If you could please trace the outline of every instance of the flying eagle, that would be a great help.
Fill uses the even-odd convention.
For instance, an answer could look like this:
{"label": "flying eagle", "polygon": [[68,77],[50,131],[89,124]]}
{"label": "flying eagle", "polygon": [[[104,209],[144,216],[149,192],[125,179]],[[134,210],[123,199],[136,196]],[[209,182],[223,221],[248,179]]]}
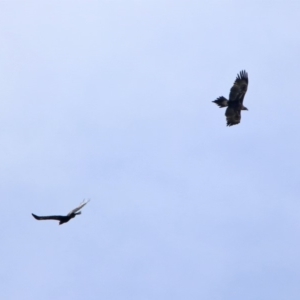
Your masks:
{"label": "flying eagle", "polygon": [[244,97],[247,91],[248,83],[248,73],[244,70],[238,74],[234,83],[230,91],[229,100],[222,96],[211,102],[216,103],[220,108],[227,107],[225,114],[227,122],[227,126],[235,125],[240,123],[241,117],[241,110],[248,110],[243,104]]}
{"label": "flying eagle", "polygon": [[81,211],[78,211],[82,208],[91,200],[86,201],[86,203],[83,199],[83,203],[79,204],[81,205],[79,206],[68,213],[68,215],[64,216],[57,215],[47,216],[38,216],[32,213],[32,216],[37,220],[55,220],[59,221],[59,225],[60,225],[67,222],[71,219],[75,217],[77,215],[81,214]]}

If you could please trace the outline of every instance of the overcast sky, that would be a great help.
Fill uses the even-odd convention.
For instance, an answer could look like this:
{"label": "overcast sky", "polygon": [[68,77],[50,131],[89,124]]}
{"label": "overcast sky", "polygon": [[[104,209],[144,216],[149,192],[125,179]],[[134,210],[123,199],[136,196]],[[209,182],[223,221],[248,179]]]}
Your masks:
{"label": "overcast sky", "polygon": [[[10,300],[63,299],[112,300],[266,300],[298,300],[300,293],[300,157],[299,129],[300,1],[146,1],[83,1],[0,1],[0,146],[1,236],[0,258],[1,299]],[[241,124],[226,128],[225,111],[211,102],[221,95],[227,97],[238,72],[245,69],[249,75],[249,84],[244,103],[250,111],[243,111]],[[31,215],[67,214],[85,198],[91,198],[91,202],[83,208],[81,215],[60,227],[55,221],[37,222]]]}

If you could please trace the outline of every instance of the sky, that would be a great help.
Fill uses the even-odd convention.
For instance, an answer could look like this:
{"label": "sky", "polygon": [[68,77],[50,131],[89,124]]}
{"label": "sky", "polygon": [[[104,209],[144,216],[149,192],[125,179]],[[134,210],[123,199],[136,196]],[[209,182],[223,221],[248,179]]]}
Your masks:
{"label": "sky", "polygon": [[[297,131],[300,125],[299,104],[300,1],[163,1],[150,0],[106,1],[56,1],[0,1],[0,154],[1,228],[0,267],[1,295],[6,300],[24,299],[167,300],[197,299],[218,300],[298,300],[300,292],[300,203],[299,199],[300,147]],[[223,110],[211,102],[221,95],[227,97],[237,74],[245,69],[249,75],[249,87],[243,103],[250,111],[243,111],[241,124],[227,128]],[[82,215],[61,226],[55,221],[37,221],[30,215],[66,214],[87,198],[92,199],[82,210]]]}

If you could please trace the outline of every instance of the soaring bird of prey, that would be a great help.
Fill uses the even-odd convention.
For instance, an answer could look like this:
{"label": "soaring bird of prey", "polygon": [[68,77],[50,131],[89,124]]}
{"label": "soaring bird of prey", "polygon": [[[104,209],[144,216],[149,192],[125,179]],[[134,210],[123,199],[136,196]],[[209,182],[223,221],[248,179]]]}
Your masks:
{"label": "soaring bird of prey", "polygon": [[240,123],[241,117],[241,110],[248,110],[243,104],[244,97],[247,91],[248,83],[248,76],[247,72],[243,70],[238,74],[234,83],[230,91],[229,100],[222,96],[211,102],[216,103],[220,108],[227,107],[225,114],[227,121],[227,126],[235,125]]}
{"label": "soaring bird of prey", "polygon": [[90,200],[86,201],[84,199],[80,206],[79,206],[68,213],[68,215],[64,216],[57,215],[47,216],[38,216],[32,213],[32,216],[37,220],[55,220],[59,221],[59,225],[63,224],[67,222],[71,219],[75,217],[77,215],[81,214],[81,211],[78,210],[82,209]]}

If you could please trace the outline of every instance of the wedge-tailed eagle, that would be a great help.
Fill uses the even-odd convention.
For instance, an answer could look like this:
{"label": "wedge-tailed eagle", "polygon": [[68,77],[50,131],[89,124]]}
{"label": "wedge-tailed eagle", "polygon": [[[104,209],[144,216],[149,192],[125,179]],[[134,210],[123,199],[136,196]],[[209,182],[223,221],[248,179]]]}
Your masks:
{"label": "wedge-tailed eagle", "polygon": [[78,211],[82,208],[91,200],[87,200],[89,201],[84,201],[79,206],[68,213],[68,215],[64,216],[59,215],[45,216],[38,216],[32,213],[32,216],[37,220],[55,220],[59,221],[59,225],[63,224],[67,222],[71,219],[75,217],[77,215],[81,214],[81,211]]}
{"label": "wedge-tailed eagle", "polygon": [[225,114],[227,122],[227,126],[235,125],[240,123],[241,117],[241,110],[248,110],[243,104],[244,97],[247,91],[248,83],[248,73],[244,70],[238,74],[234,83],[230,91],[229,100],[222,96],[211,102],[216,103],[220,108],[227,107]]}

